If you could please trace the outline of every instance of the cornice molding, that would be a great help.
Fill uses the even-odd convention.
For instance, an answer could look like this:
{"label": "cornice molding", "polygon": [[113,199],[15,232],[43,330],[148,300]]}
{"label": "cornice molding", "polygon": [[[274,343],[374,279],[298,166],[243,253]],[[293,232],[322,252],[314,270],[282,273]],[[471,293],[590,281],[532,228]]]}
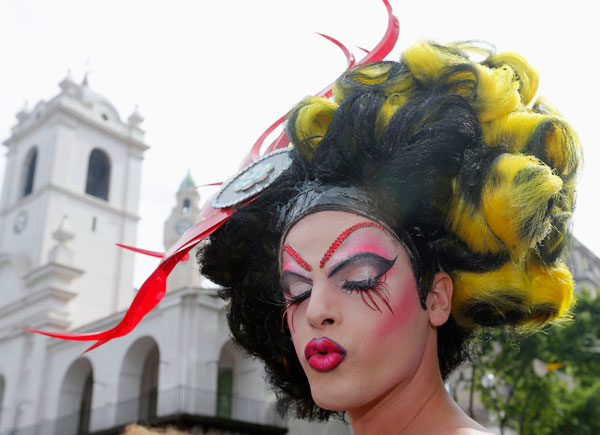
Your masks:
{"label": "cornice molding", "polygon": [[73,199],[79,200],[90,205],[101,208],[106,211],[110,212],[117,216],[127,218],[138,222],[140,218],[138,215],[119,209],[108,202],[97,198],[91,195],[84,193],[78,193],[58,185],[51,183],[49,183],[35,190],[32,194],[22,198],[11,206],[0,211],[0,219],[18,209],[26,207],[29,203],[33,202],[47,191],[52,191],[61,193]]}
{"label": "cornice molding", "polygon": [[48,102],[38,118],[33,117],[32,119],[13,127],[12,134],[3,144],[8,146],[25,136],[44,122],[48,120],[57,112],[62,112],[72,117],[97,130],[112,136],[129,145],[142,153],[150,148],[144,142],[133,137],[134,133],[143,138],[144,132],[140,129],[135,130],[119,121],[119,128],[88,114],[75,107],[76,102],[69,102],[64,95],[60,94]]}

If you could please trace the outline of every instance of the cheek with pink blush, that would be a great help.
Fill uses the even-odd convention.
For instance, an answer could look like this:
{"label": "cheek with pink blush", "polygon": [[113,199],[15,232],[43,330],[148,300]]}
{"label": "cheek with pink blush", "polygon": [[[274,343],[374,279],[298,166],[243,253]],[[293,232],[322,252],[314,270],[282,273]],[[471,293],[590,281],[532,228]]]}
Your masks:
{"label": "cheek with pink blush", "polygon": [[[376,329],[377,335],[381,337],[386,336],[405,326],[412,318],[415,314],[417,310],[422,310],[418,297],[416,285],[413,278],[405,280],[404,284],[394,287],[390,286],[389,290],[391,297],[390,303],[393,313],[384,313]],[[396,266],[394,266],[388,274],[388,276],[392,273]]]}

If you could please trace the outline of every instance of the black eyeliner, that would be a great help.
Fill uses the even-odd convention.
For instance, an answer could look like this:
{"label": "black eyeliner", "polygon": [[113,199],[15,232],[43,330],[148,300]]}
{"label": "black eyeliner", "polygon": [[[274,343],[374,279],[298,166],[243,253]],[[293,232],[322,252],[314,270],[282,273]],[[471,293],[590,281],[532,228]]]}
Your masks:
{"label": "black eyeliner", "polygon": [[387,265],[387,268],[385,272],[389,271],[395,262],[397,257],[391,260],[385,258],[377,254],[370,252],[361,252],[357,254],[352,256],[341,262],[337,265],[328,273],[327,277],[330,278],[341,270],[350,265],[363,260],[369,260],[365,263],[372,265],[377,265],[383,263]]}
{"label": "black eyeliner", "polygon": [[344,281],[341,287],[347,290],[353,291],[360,290],[366,290],[375,287],[380,279],[392,268],[398,258],[396,256],[393,260],[389,260],[382,258],[384,257],[376,256],[388,264],[385,269],[380,273],[374,277],[359,281]]}
{"label": "black eyeliner", "polygon": [[312,293],[312,289],[310,289],[298,295],[286,300],[286,305],[290,306],[301,302],[308,298],[311,294]]}

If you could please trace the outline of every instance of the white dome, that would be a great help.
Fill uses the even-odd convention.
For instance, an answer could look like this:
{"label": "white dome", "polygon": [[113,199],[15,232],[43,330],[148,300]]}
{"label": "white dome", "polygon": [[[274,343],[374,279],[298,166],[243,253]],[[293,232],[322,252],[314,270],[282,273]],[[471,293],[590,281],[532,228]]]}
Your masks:
{"label": "white dome", "polygon": [[90,107],[104,119],[107,120],[120,120],[119,113],[109,100],[89,88],[86,78],[83,83],[84,84],[79,85],[76,92],[76,96],[81,102]]}

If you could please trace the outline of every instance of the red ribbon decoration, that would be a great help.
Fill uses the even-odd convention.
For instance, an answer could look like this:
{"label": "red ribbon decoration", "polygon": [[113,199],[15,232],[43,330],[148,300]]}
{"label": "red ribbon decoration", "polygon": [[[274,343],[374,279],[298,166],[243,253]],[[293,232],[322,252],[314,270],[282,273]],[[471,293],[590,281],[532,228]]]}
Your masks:
{"label": "red ribbon decoration", "polygon": [[[163,258],[165,254],[160,252],[148,250],[143,249],[131,246],[118,243],[116,243],[116,245],[122,248],[130,250],[134,252],[139,253],[150,256],[159,258]],[[179,261],[185,261],[189,260],[189,254],[185,256]]]}
{"label": "red ribbon decoration", "polygon": [[[144,316],[156,306],[164,296],[166,292],[167,277],[179,261],[189,258],[188,252],[202,240],[207,237],[225,223],[234,212],[233,208],[221,209],[213,209],[210,198],[205,204],[200,213],[200,221],[184,233],[181,237],[164,255],[160,253],[127,246],[119,245],[127,249],[153,256],[162,257],[161,262],[155,270],[145,281],[139,290],[120,323],[111,329],[96,333],[64,333],[25,329],[29,331],[60,339],[82,341],[97,340],[92,346],[85,350],[85,353],[115,338],[126,335],[136,327]],[[388,13],[388,27],[382,39],[375,48],[368,53],[358,64],[381,60],[393,49],[398,38],[399,32],[399,22],[393,12],[388,0],[383,0]],[[261,157],[260,149],[264,141],[275,128],[282,124],[286,117],[284,115],[267,128],[254,144],[240,166],[242,168]],[[266,152],[287,146],[289,142],[286,133],[282,132],[267,148]],[[348,62],[347,70],[354,65],[354,57],[343,44],[331,37],[325,35],[321,35],[335,44],[342,49]],[[326,97],[331,96],[331,84],[316,95]]]}
{"label": "red ribbon decoration", "polygon": [[167,278],[170,273],[177,263],[183,259],[191,248],[226,222],[233,213],[233,209],[214,209],[208,201],[201,212],[202,220],[184,233],[180,239],[164,256],[158,267],[146,280],[139,290],[121,322],[113,328],[104,332],[83,334],[51,332],[29,329],[25,330],[56,338],[81,341],[96,340],[98,341],[87,349],[84,353],[89,351],[101,345],[114,338],[123,336],[132,331],[146,314],[154,308],[165,295]]}
{"label": "red ribbon decoration", "polygon": [[[378,45],[371,52],[367,51],[367,55],[358,62],[359,65],[384,59],[387,54],[392,50],[397,41],[399,33],[399,23],[398,19],[394,14],[391,6],[388,0],[382,0],[388,12],[388,25],[385,33]],[[263,134],[259,137],[241,163],[240,168],[241,169],[261,157],[260,148],[265,140],[286,118],[288,114],[285,114],[267,128]],[[346,47],[336,39],[326,35],[318,33],[318,34],[331,41],[341,49],[345,55],[348,63],[346,71],[355,65],[355,61],[354,57]],[[267,153],[276,149],[285,147],[290,143],[284,130],[265,151]],[[331,96],[332,92],[332,83],[315,95],[327,98]]]}

